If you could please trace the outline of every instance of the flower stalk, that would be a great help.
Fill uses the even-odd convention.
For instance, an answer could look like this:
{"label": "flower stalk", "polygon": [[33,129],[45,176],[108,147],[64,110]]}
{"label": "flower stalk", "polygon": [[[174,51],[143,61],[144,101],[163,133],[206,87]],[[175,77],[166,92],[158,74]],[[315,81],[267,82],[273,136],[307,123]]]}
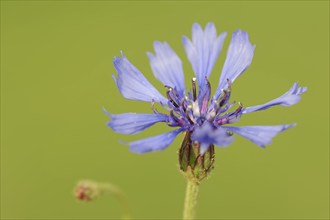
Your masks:
{"label": "flower stalk", "polygon": [[187,185],[185,198],[183,215],[183,219],[186,220],[191,220],[195,219],[197,202],[198,195],[199,189],[199,183],[191,179],[188,179],[187,181]]}
{"label": "flower stalk", "polygon": [[122,190],[121,190],[117,187],[111,184],[107,183],[100,183],[99,186],[102,192],[105,193],[115,196],[115,197],[118,201],[119,202],[122,209],[122,219],[126,220],[131,219],[130,210],[127,199],[125,195]]}
{"label": "flower stalk", "polygon": [[214,160],[215,156],[214,147],[212,144],[208,147],[207,151],[202,154],[200,152],[200,143],[191,140],[191,133],[187,132],[184,139],[179,152],[179,159],[180,169],[187,181],[187,185],[184,205],[183,218],[185,220],[190,220],[195,219],[197,202],[199,187],[200,182],[204,179],[207,178],[214,167]]}

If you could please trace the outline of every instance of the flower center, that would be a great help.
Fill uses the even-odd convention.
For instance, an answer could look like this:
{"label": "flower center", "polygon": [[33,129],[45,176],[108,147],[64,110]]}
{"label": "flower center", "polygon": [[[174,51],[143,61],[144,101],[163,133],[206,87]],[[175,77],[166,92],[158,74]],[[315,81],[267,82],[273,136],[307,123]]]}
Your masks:
{"label": "flower center", "polygon": [[179,126],[184,128],[188,131],[192,131],[196,126],[202,126],[205,121],[210,122],[213,126],[218,127],[225,124],[230,124],[236,122],[241,116],[243,107],[240,102],[237,109],[231,112],[226,113],[236,102],[229,103],[231,92],[230,80],[227,80],[228,84],[228,88],[222,91],[221,96],[216,100],[211,98],[211,86],[207,78],[205,78],[205,83],[199,87],[197,92],[196,78],[192,78],[192,89],[188,92],[188,96],[182,97],[179,95],[175,88],[170,87],[166,85],[167,91],[168,105],[170,113],[170,116],[168,120],[168,126]]}

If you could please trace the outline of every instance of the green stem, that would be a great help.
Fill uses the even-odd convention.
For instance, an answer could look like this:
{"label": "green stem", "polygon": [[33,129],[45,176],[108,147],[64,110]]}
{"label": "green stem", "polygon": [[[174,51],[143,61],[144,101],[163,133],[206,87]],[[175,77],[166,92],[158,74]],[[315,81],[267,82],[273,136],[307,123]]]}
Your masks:
{"label": "green stem", "polygon": [[117,187],[111,184],[107,183],[103,183],[99,184],[100,188],[103,193],[109,193],[115,196],[119,202],[122,208],[122,219],[126,220],[131,219],[130,210],[125,194]]}
{"label": "green stem", "polygon": [[190,179],[187,179],[187,184],[185,200],[184,206],[183,219],[186,220],[190,220],[195,219],[195,215],[196,211],[197,200],[199,189],[199,183]]}

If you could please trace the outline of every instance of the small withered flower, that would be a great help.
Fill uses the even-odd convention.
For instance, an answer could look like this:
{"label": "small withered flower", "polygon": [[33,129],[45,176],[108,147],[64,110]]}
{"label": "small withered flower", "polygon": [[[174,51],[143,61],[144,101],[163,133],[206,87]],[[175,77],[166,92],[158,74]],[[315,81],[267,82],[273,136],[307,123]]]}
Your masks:
{"label": "small withered flower", "polygon": [[78,182],[74,190],[74,195],[76,198],[77,199],[81,201],[90,201],[94,200],[99,197],[102,193],[103,190],[101,188],[97,182],[89,180],[82,180]]}
{"label": "small withered flower", "polygon": [[[299,87],[296,82],[285,94],[264,104],[249,107],[245,107],[240,103],[231,102],[230,99],[232,90],[230,85],[250,66],[254,54],[255,46],[250,43],[247,32],[239,30],[233,33],[221,75],[213,97],[211,91],[211,85],[209,77],[222,48],[227,32],[217,35],[214,23],[208,23],[204,30],[199,24],[195,23],[192,28],[192,40],[183,35],[182,41],[185,51],[196,76],[191,80],[191,89],[186,93],[183,70],[181,60],[168,43],[156,41],[154,45],[155,54],[147,52],[153,74],[166,87],[166,97],[160,94],[157,90],[144,76],[122,53],[122,57],[115,57],[113,63],[118,75],[113,77],[120,92],[126,99],[148,102],[152,104],[153,114],[141,114],[135,113],[113,114],[107,113],[111,119],[108,124],[114,131],[124,134],[136,134],[159,122],[164,122],[170,127],[175,127],[176,129],[166,133],[140,140],[128,143],[132,152],[143,153],[162,150],[169,146],[180,132],[185,132],[185,136],[179,152],[180,169],[189,177],[198,182],[208,176],[214,165],[214,146],[227,147],[233,140],[233,134],[237,134],[251,141],[262,148],[268,145],[277,134],[295,125],[289,124],[270,126],[230,126],[244,115],[250,113],[267,109],[274,106],[290,106],[296,104],[307,89],[306,87]],[[168,111],[169,115],[158,112],[154,106],[157,102]],[[238,106],[232,110],[234,105]]]}
{"label": "small withered flower", "polygon": [[110,183],[104,182],[104,183],[91,180],[82,180],[77,183],[77,184],[74,189],[74,196],[77,200],[85,202],[89,202],[93,201],[102,196],[106,194],[110,195],[116,198],[119,202],[122,208],[122,218],[125,219],[131,219],[130,214],[130,209],[128,205],[127,199],[125,195],[122,190],[118,187]]}

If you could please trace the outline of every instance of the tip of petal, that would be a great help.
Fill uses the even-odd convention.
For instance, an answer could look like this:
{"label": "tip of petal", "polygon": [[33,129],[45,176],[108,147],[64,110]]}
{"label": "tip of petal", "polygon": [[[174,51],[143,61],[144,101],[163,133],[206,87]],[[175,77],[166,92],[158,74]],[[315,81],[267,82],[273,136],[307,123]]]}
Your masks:
{"label": "tip of petal", "polygon": [[103,105],[102,110],[105,114],[111,118],[112,116],[106,109]]}
{"label": "tip of petal", "polygon": [[240,34],[244,31],[240,30],[242,29],[238,29],[232,33],[233,36],[236,35]]}
{"label": "tip of petal", "polygon": [[182,37],[182,41],[183,45],[185,45],[189,43],[190,41],[188,37],[184,35]]}
{"label": "tip of petal", "polygon": [[289,129],[289,128],[294,127],[298,124],[295,123],[290,124],[284,125],[282,131]]}
{"label": "tip of petal", "polygon": [[296,82],[292,85],[291,89],[293,94],[294,93],[297,91],[298,87],[298,82]]}
{"label": "tip of petal", "polygon": [[193,24],[192,30],[193,32],[198,31],[202,31],[202,28],[200,24],[196,22]]}
{"label": "tip of petal", "polygon": [[201,27],[201,26],[198,22],[194,22],[193,25],[193,27]]}
{"label": "tip of petal", "polygon": [[162,46],[162,42],[158,41],[154,41],[153,46],[155,51],[157,51],[158,48]]}
{"label": "tip of petal", "polygon": [[208,22],[205,28],[205,30],[211,31],[216,33],[216,30],[215,26],[213,22]]}
{"label": "tip of petal", "polygon": [[113,63],[116,69],[118,70],[118,68],[121,64],[122,62],[122,58],[118,56],[115,56],[113,59]]}
{"label": "tip of petal", "polygon": [[122,50],[120,50],[120,52],[123,58],[125,58],[125,56]]}
{"label": "tip of petal", "polygon": [[149,152],[153,151],[151,150],[152,149],[148,150],[145,148],[141,149],[138,147],[134,146],[130,146],[129,148],[131,152],[138,154],[143,154]]}
{"label": "tip of petal", "polygon": [[113,74],[112,73],[112,77],[118,87],[117,79],[115,75]]}
{"label": "tip of petal", "polygon": [[308,89],[307,87],[302,87],[301,90],[301,94],[305,93]]}
{"label": "tip of petal", "polygon": [[211,26],[215,27],[215,26],[213,22],[208,22],[206,26],[207,27],[213,27]]}
{"label": "tip of petal", "polygon": [[225,38],[227,36],[227,32],[223,32],[219,35],[218,39],[221,38]]}
{"label": "tip of petal", "polygon": [[150,53],[152,52],[148,52],[146,53],[149,59],[152,60],[155,58],[154,54]]}
{"label": "tip of petal", "polygon": [[237,30],[232,33],[235,34],[247,34],[247,32],[246,32],[241,29],[237,29]]}
{"label": "tip of petal", "polygon": [[233,32],[232,36],[235,37],[233,36],[238,36],[237,40],[238,39],[244,40],[243,39],[247,41],[249,41],[249,36],[247,32],[240,29],[236,30],[235,32]]}

